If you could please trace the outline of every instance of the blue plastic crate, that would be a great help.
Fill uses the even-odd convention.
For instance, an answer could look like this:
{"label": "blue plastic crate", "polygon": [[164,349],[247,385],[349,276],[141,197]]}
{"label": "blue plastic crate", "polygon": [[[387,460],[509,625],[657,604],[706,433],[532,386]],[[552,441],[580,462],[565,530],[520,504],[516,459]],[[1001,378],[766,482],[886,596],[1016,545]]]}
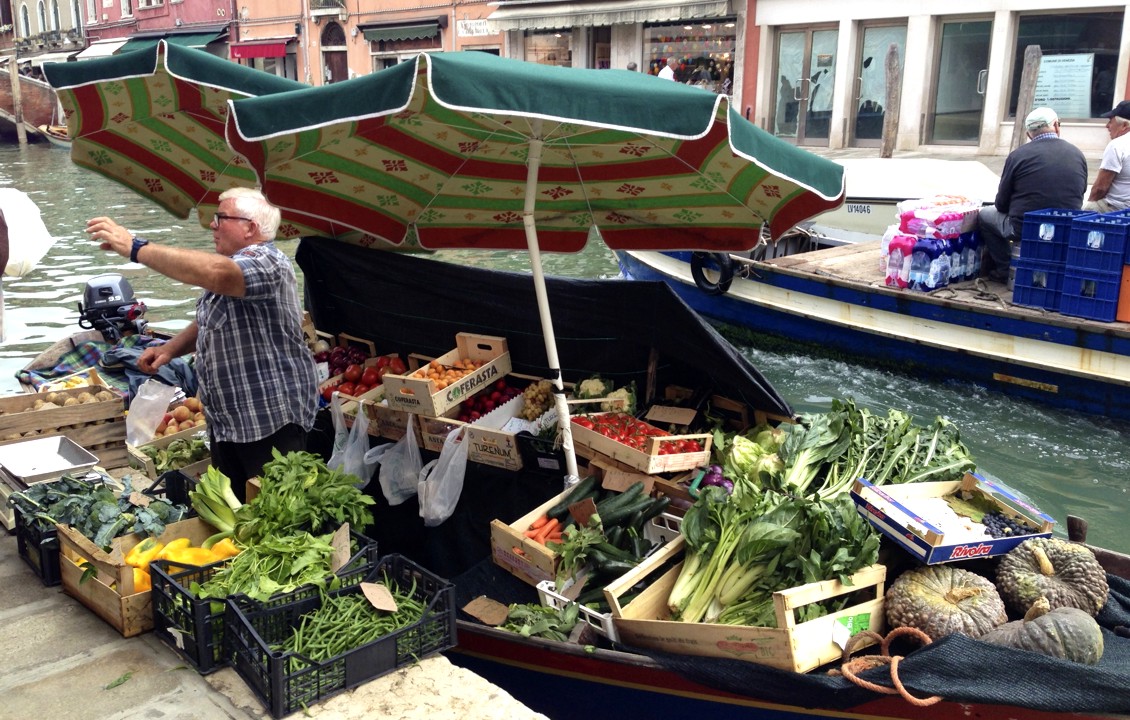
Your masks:
{"label": "blue plastic crate", "polygon": [[1076,219],[1072,224],[1066,261],[1068,268],[1109,273],[1120,273],[1125,257],[1127,244],[1126,240],[1130,227],[1130,217],[1107,214],[1093,214]]}
{"label": "blue plastic crate", "polygon": [[1118,272],[1108,272],[1074,269],[1069,264],[1065,270],[1060,299],[1059,311],[1064,314],[1104,322],[1113,322],[1116,317],[1121,281],[1121,266]]}
{"label": "blue plastic crate", "polygon": [[1090,211],[1067,209],[1045,209],[1026,213],[1024,217],[1020,243],[1021,257],[1026,259],[1061,263],[1065,262],[1070,234],[1073,221],[1081,217],[1094,214]]}
{"label": "blue plastic crate", "polygon": [[1011,263],[1015,269],[1013,304],[1058,311],[1065,269],[1065,264],[1056,262],[1044,262],[1022,257]]}

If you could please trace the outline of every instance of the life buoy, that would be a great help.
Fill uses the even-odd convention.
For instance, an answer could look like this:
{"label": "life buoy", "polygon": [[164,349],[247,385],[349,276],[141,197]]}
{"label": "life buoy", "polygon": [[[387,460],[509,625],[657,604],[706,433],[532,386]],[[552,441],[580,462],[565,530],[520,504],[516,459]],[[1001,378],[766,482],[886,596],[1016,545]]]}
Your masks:
{"label": "life buoy", "polygon": [[719,295],[727,292],[731,285],[734,271],[732,258],[726,253],[693,252],[691,258],[691,273],[697,287],[703,292],[709,295]]}

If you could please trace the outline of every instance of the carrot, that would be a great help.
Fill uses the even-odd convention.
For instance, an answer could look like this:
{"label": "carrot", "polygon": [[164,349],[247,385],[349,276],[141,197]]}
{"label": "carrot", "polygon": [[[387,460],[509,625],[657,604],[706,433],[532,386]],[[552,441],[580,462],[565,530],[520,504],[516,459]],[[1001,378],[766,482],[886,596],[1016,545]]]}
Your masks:
{"label": "carrot", "polygon": [[536,539],[539,534],[540,534],[540,530],[532,527],[523,533],[525,537],[537,540]]}
{"label": "carrot", "polygon": [[523,549],[517,546],[513,546],[515,547],[512,547],[512,551],[516,554],[521,556],[525,556],[525,553]]}
{"label": "carrot", "polygon": [[538,531],[538,534],[532,539],[544,545],[547,536],[560,526],[560,522],[556,518],[552,518],[545,523]]}
{"label": "carrot", "polygon": [[544,526],[549,519],[548,514],[544,514],[538,518],[530,525],[530,529],[538,529]]}
{"label": "carrot", "polygon": [[545,543],[551,542],[555,542],[560,543],[563,541],[563,534],[559,533],[550,533],[545,539]]}

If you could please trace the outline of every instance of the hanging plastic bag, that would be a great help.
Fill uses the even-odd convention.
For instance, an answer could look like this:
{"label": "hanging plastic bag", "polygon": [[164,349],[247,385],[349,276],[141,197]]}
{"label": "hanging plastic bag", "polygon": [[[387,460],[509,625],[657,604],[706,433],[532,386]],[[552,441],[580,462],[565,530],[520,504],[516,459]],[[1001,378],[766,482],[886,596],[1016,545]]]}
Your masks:
{"label": "hanging plastic bag", "polygon": [[438,459],[421,469],[418,493],[419,497],[420,515],[424,520],[425,527],[433,527],[440,525],[452,515],[458,502],[463,488],[469,448],[469,443],[464,441],[462,428],[457,428],[448,434]]}
{"label": "hanging plastic bag", "polygon": [[408,422],[405,435],[388,449],[383,455],[380,463],[379,480],[384,496],[391,506],[399,505],[417,493],[418,477],[423,464],[419,448],[416,441],[413,422]]}
{"label": "hanging plastic bag", "polygon": [[347,427],[339,393],[334,391],[331,402],[331,414],[335,430],[334,450],[326,466],[331,469],[338,469],[344,473],[353,475],[358,478],[357,487],[362,490],[368,485],[378,462],[368,460],[370,445],[368,429],[370,420],[360,405],[351,429]]}
{"label": "hanging plastic bag", "polygon": [[163,419],[177,392],[177,388],[154,379],[149,379],[142,384],[131,402],[126,419],[127,443],[134,446],[146,443],[154,439],[156,429]]}
{"label": "hanging plastic bag", "polygon": [[1,274],[12,277],[21,277],[31,271],[49,250],[54,241],[41,219],[39,208],[26,194],[13,188],[0,188],[0,205],[9,234],[9,258],[6,266],[0,269]]}

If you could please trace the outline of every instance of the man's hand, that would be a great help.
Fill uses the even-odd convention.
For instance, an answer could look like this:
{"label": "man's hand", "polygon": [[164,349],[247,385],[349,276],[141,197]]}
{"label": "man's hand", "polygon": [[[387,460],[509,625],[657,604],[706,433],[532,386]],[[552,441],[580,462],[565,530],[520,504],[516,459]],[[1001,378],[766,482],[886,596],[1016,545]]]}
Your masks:
{"label": "man's hand", "polygon": [[155,374],[159,368],[165,365],[174,357],[165,345],[147,347],[139,357],[137,365],[139,369],[148,374]]}
{"label": "man's hand", "polygon": [[86,231],[93,241],[99,241],[101,250],[109,250],[128,258],[132,250],[133,236],[131,232],[108,217],[96,217],[87,222]]}

